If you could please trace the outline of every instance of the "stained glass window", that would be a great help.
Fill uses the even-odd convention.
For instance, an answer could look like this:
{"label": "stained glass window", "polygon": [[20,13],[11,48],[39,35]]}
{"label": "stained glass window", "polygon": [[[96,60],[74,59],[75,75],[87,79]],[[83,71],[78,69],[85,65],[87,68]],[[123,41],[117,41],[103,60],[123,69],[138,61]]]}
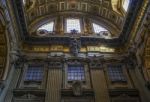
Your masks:
{"label": "stained glass window", "polygon": [[123,72],[122,66],[120,65],[111,65],[109,66],[108,67],[108,73],[109,77],[112,82],[121,82],[119,81],[123,82],[126,82],[126,78]]}
{"label": "stained glass window", "polygon": [[44,71],[42,66],[34,65],[29,65],[27,69],[27,71],[25,77],[25,81],[42,81],[43,76],[44,72],[42,71]]}
{"label": "stained glass window", "polygon": [[127,11],[129,6],[129,2],[131,1],[127,0],[124,0],[123,7],[125,11]]}
{"label": "stained glass window", "polygon": [[49,31],[53,31],[54,26],[54,22],[50,22],[50,23],[45,24],[38,28],[38,30],[44,30]]}
{"label": "stained glass window", "polygon": [[83,65],[68,65],[68,73],[67,71],[68,76],[69,77],[67,77],[69,81],[76,80],[80,80],[81,81],[85,80],[85,76],[84,67]]}
{"label": "stained glass window", "polygon": [[108,30],[101,26],[97,24],[93,23],[94,32],[97,33],[99,33],[103,31],[108,31]]}
{"label": "stained glass window", "polygon": [[67,32],[70,33],[72,32],[70,31],[76,30],[79,34],[81,32],[80,21],[79,19],[67,19]]}

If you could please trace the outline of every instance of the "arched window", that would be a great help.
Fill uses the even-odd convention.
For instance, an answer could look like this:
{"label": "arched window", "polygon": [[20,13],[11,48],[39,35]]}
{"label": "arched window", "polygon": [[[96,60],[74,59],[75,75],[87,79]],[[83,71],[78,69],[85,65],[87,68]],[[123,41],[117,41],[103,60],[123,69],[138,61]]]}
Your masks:
{"label": "arched window", "polygon": [[108,31],[108,30],[101,26],[97,24],[93,23],[94,32],[97,33],[103,32],[104,31]]}
{"label": "arched window", "polygon": [[37,29],[37,31],[41,30],[45,30],[49,32],[53,31],[54,26],[54,22],[50,22],[48,23],[43,25]]}
{"label": "arched window", "polygon": [[129,6],[130,0],[124,0],[123,5],[124,10],[127,11]]}
{"label": "arched window", "polygon": [[66,23],[68,24],[66,24],[67,28],[67,33],[72,33],[70,32],[75,31],[79,33],[81,32],[80,21],[79,19],[67,19]]}

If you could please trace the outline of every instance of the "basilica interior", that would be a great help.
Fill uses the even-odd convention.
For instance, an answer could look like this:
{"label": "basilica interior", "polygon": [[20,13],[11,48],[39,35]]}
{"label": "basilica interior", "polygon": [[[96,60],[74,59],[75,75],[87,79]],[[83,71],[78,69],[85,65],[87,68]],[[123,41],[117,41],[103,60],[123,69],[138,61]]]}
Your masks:
{"label": "basilica interior", "polygon": [[150,33],[150,4],[149,0],[0,0],[0,102],[150,102]]}

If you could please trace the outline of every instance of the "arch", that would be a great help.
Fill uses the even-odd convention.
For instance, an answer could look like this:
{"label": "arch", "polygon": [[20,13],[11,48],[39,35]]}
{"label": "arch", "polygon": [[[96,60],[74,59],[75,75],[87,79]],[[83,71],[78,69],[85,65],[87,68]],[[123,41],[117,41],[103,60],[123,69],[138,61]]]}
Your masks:
{"label": "arch", "polygon": [[8,70],[9,61],[7,60],[9,60],[8,51],[9,50],[8,47],[9,43],[8,45],[8,37],[6,31],[6,23],[4,15],[4,12],[1,8],[0,10],[0,78],[1,80],[5,80],[7,76]]}
{"label": "arch", "polygon": [[[117,25],[116,27],[116,25],[112,23],[107,20],[104,20],[106,19],[99,16],[94,16],[94,18],[92,14],[92,17],[90,14],[82,13],[80,15],[79,11],[77,14],[76,12],[76,16],[74,12],[73,14],[74,16],[79,18],[83,18],[81,17],[85,16],[90,19],[94,22],[95,22],[99,21],[98,22],[97,24],[101,23],[99,24],[102,25],[102,26],[112,32],[110,33],[115,36],[116,35],[120,34],[121,30],[120,27],[119,29]],[[55,14],[51,15],[47,15],[43,17],[40,17],[32,22],[32,23],[28,25],[30,26],[28,26],[30,34],[33,32],[34,32],[34,31],[37,27],[38,26],[42,24],[42,25],[45,24],[45,23],[56,19],[57,16],[62,16],[62,14],[60,13],[56,15]],[[65,12],[65,17],[67,17],[65,18],[70,17],[71,13],[69,12]]]}

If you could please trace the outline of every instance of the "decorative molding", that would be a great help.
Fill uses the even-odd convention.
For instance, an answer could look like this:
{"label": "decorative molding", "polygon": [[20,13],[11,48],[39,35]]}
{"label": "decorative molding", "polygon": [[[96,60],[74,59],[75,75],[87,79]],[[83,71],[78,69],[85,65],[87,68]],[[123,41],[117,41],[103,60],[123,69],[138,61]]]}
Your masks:
{"label": "decorative molding", "polygon": [[140,98],[138,90],[134,89],[111,89],[109,90],[109,94],[111,98],[111,101],[113,102],[117,102],[115,101],[120,102],[124,101],[127,102],[134,102],[132,101],[136,102],[140,102]]}
{"label": "decorative molding", "polygon": [[[75,96],[72,89],[61,89],[61,96],[64,97],[71,97]],[[83,97],[85,96],[88,97],[86,96],[90,97],[94,97],[94,91],[91,89],[83,89],[82,95],[79,97]]]}
{"label": "decorative molding", "polygon": [[45,97],[45,90],[41,89],[14,89],[13,92],[14,96],[21,96],[25,94],[32,94],[39,97]]}
{"label": "decorative molding", "polygon": [[121,88],[123,89],[119,88],[121,89],[117,88],[119,89],[109,89],[109,94],[112,98],[113,97],[119,96],[123,94],[123,95],[127,95],[133,97],[131,96],[135,97],[139,97],[139,91],[137,89],[133,89]]}

